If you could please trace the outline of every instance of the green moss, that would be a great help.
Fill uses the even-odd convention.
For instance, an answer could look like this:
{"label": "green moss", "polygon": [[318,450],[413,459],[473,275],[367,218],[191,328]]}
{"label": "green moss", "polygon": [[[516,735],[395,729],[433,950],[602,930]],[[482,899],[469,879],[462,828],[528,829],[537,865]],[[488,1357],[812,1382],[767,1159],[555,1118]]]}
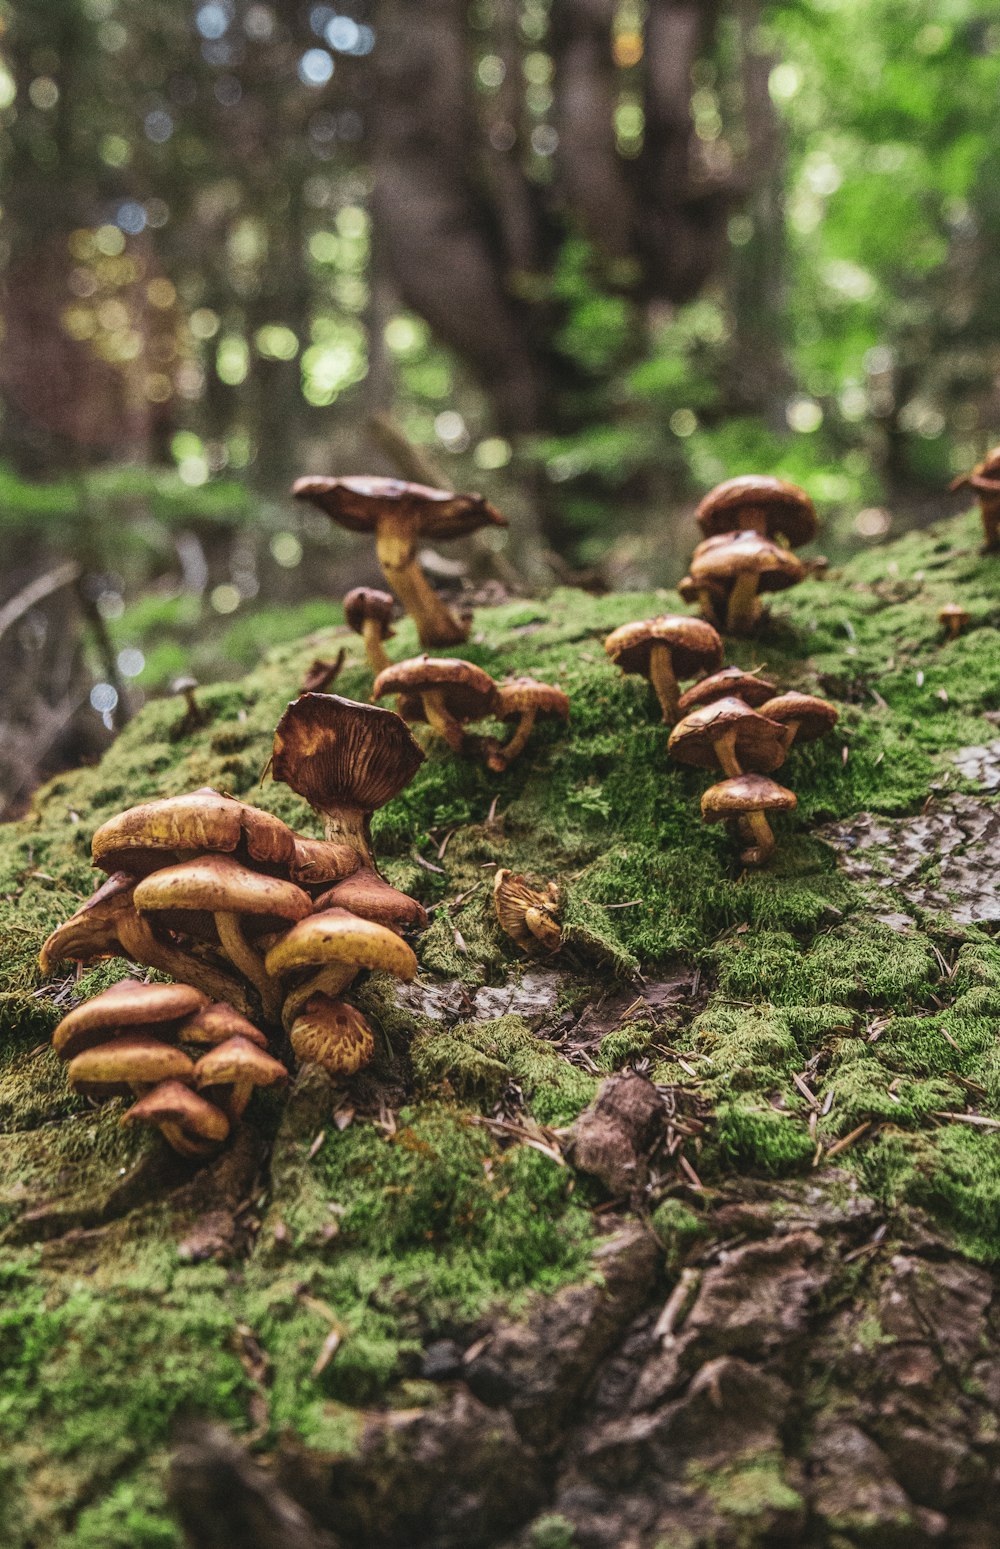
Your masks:
{"label": "green moss", "polygon": [[666,1272],[671,1276],[677,1275],[688,1251],[710,1233],[710,1224],[706,1218],[697,1214],[679,1200],[668,1197],[658,1205],[652,1216],[651,1225],[664,1248]]}
{"label": "green moss", "polygon": [[621,1069],[646,1055],[657,1037],[663,1037],[663,1031],[655,1029],[647,1022],[628,1022],[602,1037],[597,1056],[596,1063],[602,1071],[610,1073]]}
{"label": "green moss", "polygon": [[688,1466],[688,1481],[702,1490],[709,1499],[730,1518],[756,1520],[775,1512],[798,1512],[804,1510],[804,1498],[785,1481],[782,1472],[782,1455],[777,1451],[773,1453],[756,1453],[743,1459],[739,1459],[724,1468],[709,1471],[698,1465]]}
{"label": "green moss", "polygon": [[577,1542],[575,1528],[566,1518],[558,1514],[547,1513],[535,1519],[528,1532],[528,1543],[531,1549],[575,1549]]}
{"label": "green moss", "polygon": [[806,1167],[812,1160],[814,1145],[805,1126],[792,1114],[740,1101],[723,1102],[717,1110],[715,1130],[709,1155],[714,1154],[723,1170],[751,1171],[770,1176],[780,1176]]}

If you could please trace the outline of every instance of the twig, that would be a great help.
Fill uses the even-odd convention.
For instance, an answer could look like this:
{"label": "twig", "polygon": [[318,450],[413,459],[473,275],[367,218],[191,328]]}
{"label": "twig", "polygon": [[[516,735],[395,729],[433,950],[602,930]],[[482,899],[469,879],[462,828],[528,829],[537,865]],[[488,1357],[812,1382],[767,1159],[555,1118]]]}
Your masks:
{"label": "twig", "polygon": [[80,566],[71,560],[35,578],[0,607],[0,638],[14,624],[40,602],[57,591],[77,581],[80,575]]}
{"label": "twig", "polygon": [[653,1338],[664,1344],[671,1342],[676,1331],[693,1302],[695,1293],[700,1282],[700,1271],[689,1267],[682,1270],[678,1281],[663,1308],[653,1330]]}

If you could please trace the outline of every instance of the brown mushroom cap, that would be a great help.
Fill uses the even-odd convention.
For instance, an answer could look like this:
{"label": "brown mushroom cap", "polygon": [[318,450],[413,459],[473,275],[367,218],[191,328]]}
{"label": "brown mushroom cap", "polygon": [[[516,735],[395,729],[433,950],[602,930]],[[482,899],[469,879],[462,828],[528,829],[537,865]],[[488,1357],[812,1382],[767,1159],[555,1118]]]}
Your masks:
{"label": "brown mushroom cap", "polygon": [[252,1043],[261,1048],[267,1048],[267,1037],[245,1017],[224,1002],[215,1002],[204,1006],[180,1024],[177,1030],[177,1037],[180,1042],[201,1045],[218,1045],[233,1037],[239,1037]]}
{"label": "brown mushroom cap", "polygon": [[360,633],[366,620],[375,620],[382,628],[382,639],[392,638],[394,634],[391,625],[394,607],[394,600],[391,594],[375,588],[357,587],[344,596],[343,604],[346,624],[356,633]]}
{"label": "brown mushroom cap", "polygon": [[370,1061],[374,1053],[374,1038],[370,1026],[360,1011],[346,1003],[322,994],[315,994],[308,999],[290,1028],[290,1042],[299,1061],[317,1063],[335,1075],[351,1075]]}
{"label": "brown mushroom cap", "polygon": [[758,708],[775,694],[775,685],[768,680],[734,666],[730,666],[702,679],[680,697],[677,709],[682,716],[702,705],[710,703],[720,698],[731,696],[738,697],[753,708]]}
{"label": "brown mushroom cap", "polygon": [[308,894],[291,882],[251,870],[226,855],[208,854],[158,870],[139,882],[134,893],[135,906],[142,912],[165,910],[187,910],[260,916],[270,919],[298,921],[310,912],[312,904]]}
{"label": "brown mushroom cap", "polygon": [[984,458],[969,472],[958,477],[951,484],[952,491],[966,485],[988,494],[1000,494],[1000,446],[995,446],[987,452]]}
{"label": "brown mushroom cap", "polygon": [[495,711],[497,700],[497,686],[491,676],[481,668],[462,659],[421,656],[397,663],[379,673],[373,685],[373,698],[378,699],[387,694],[419,695],[423,692],[441,693],[448,712],[458,721],[473,721],[487,717]]}
{"label": "brown mushroom cap", "polygon": [[557,916],[561,902],[559,887],[550,881],[544,888],[531,887],[523,876],[504,868],[497,871],[494,877],[494,906],[499,923],[506,934],[522,947],[537,949],[539,943],[549,951],[557,951],[563,942]]}
{"label": "brown mushroom cap", "polygon": [[962,628],[970,622],[971,617],[968,611],[961,605],[954,603],[948,603],[939,610],[938,619],[940,623],[948,625],[953,623]]}
{"label": "brown mushroom cap", "polygon": [[178,1081],[167,1081],[155,1087],[131,1107],[123,1116],[122,1124],[142,1123],[160,1128],[174,1148],[189,1156],[204,1155],[226,1139],[230,1129],[229,1120],[220,1109]]}
{"label": "brown mushroom cap", "polygon": [[118,926],[123,919],[135,913],[133,898],[135,879],[121,871],[107,878],[70,918],[57,927],[44,942],[39,955],[39,962],[43,972],[48,974],[56,963],[70,959],[91,962],[103,957],[126,956],[118,938]]}
{"label": "brown mushroom cap", "polygon": [[736,729],[735,753],[739,762],[765,774],[784,763],[786,752],[783,727],[765,717],[737,697],[727,697],[696,708],[674,726],[668,742],[668,752],[679,761],[705,769],[714,769],[717,764],[714,746],[720,735]]}
{"label": "brown mushroom cap", "polygon": [[759,591],[776,591],[788,588],[803,580],[807,574],[805,566],[795,555],[772,540],[752,531],[744,531],[733,536],[732,540],[693,558],[690,569],[694,581],[727,586],[746,573],[756,574]]}
{"label": "brown mushroom cap", "polygon": [[706,822],[722,821],[758,812],[789,811],[796,807],[797,799],[794,793],[761,774],[748,774],[722,781],[709,787],[702,796],[701,807],[703,817]]}
{"label": "brown mushroom cap", "polygon": [[605,641],[605,651],[623,672],[648,675],[650,655],[657,643],[669,646],[675,677],[685,678],[704,670],[713,670],[721,665],[723,657],[723,644],[716,630],[704,620],[684,615],[665,615],[653,619],[626,624],[613,631]]}
{"label": "brown mushroom cap", "polygon": [[839,718],[839,712],[834,706],[814,696],[791,691],[766,701],[760,708],[761,714],[784,726],[797,722],[796,742],[805,742],[817,739],[831,730]]}
{"label": "brown mushroom cap", "polygon": [[134,1086],[144,1086],[172,1080],[190,1084],[194,1078],[195,1064],[182,1050],[157,1038],[131,1032],[101,1044],[84,1049],[70,1060],[67,1069],[67,1079],[75,1091],[94,1097],[107,1097],[130,1092]]}
{"label": "brown mushroom cap", "polygon": [[383,514],[398,512],[413,517],[417,534],[436,540],[446,540],[465,536],[485,526],[507,527],[507,519],[479,494],[460,494],[384,477],[307,477],[298,479],[292,486],[293,497],[311,502],[339,525],[357,532],[374,532]]}
{"label": "brown mushroom cap", "polygon": [[343,805],[374,813],[403,789],[424,760],[424,754],[399,716],[381,707],[356,703],[336,695],[304,694],[290,704],[280,718],[274,736],[272,770],[274,778],[287,784],[320,812]]}
{"label": "brown mushroom cap", "polygon": [[497,685],[496,707],[492,713],[500,720],[512,720],[529,711],[534,711],[537,716],[552,716],[565,720],[569,718],[570,704],[568,695],[560,688],[545,684],[529,676],[523,676],[506,680]]}
{"label": "brown mushroom cap", "polygon": [[269,975],[276,977],[321,965],[339,963],[372,970],[385,970],[402,979],[411,980],[417,971],[417,961],[410,947],[398,934],[382,925],[359,917],[342,908],[332,908],[298,921],[266,955],[266,968]]}
{"label": "brown mushroom cap", "polygon": [[409,929],[425,929],[428,923],[426,911],[418,901],[390,885],[369,868],[362,868],[317,897],[315,908],[317,913],[333,908],[343,909],[363,919],[377,923],[397,932]]}
{"label": "brown mushroom cap", "polygon": [[305,886],[318,886],[339,880],[357,869],[361,862],[357,851],[348,844],[296,835],[293,859],[289,868],[290,877],[295,882]]}
{"label": "brown mushroom cap", "polygon": [[120,1031],[153,1028],[162,1036],[208,1006],[208,996],[185,984],[144,984],[132,978],[117,983],[69,1012],[55,1030],[52,1041],[55,1052],[66,1061],[91,1046],[104,1043]]}
{"label": "brown mushroom cap", "polygon": [[286,1081],[288,1073],[286,1067],[255,1042],[240,1035],[235,1035],[210,1049],[192,1067],[194,1083],[200,1092],[208,1088],[237,1086],[268,1087]]}
{"label": "brown mushroom cap", "polygon": [[751,511],[763,512],[769,537],[784,536],[792,547],[799,547],[815,537],[818,527],[814,505],[806,492],[790,482],[771,476],[746,475],[730,479],[718,485],[703,498],[695,513],[697,522],[706,536],[720,534],[739,526],[741,514]]}
{"label": "brown mushroom cap", "polygon": [[93,865],[110,872],[123,870],[137,875],[157,868],[178,851],[205,851],[231,853],[242,847],[252,859],[262,864],[289,865],[294,849],[294,833],[277,817],[205,787],[189,794],[141,804],[111,818],[95,832],[92,842]]}

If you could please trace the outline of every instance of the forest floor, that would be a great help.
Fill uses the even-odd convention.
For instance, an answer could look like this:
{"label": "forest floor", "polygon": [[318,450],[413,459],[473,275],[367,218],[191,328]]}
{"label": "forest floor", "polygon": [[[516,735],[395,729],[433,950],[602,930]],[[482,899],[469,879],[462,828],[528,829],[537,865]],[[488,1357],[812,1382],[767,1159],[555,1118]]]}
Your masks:
{"label": "forest floor", "polygon": [[[495,674],[529,671],[568,690],[571,725],[538,728],[523,760],[498,777],[434,744],[411,786],[374,821],[385,874],[433,909],[414,986],[372,976],[354,997],[378,1030],[375,1064],[341,1088],[307,1067],[283,1097],[260,1101],[230,1149],[199,1171],[120,1125],[121,1103],[96,1107],[71,1095],[47,1038],[68,1007],[128,971],[122,962],[42,984],[36,962],[40,940],[92,890],[88,840],[97,824],[128,804],[209,784],[249,799],[311,833],[314,819],[287,788],[261,779],[276,719],[314,656],[349,649],[336,691],[363,699],[370,684],[355,637],[333,630],[271,653],[245,681],[199,691],[208,724],[188,735],[176,701],[149,704],[98,765],[50,781],[23,822],[0,829],[0,1534],[5,1549],[174,1549],[184,1520],[196,1546],[273,1549],[755,1549],[755,1545],[995,1547],[1000,1473],[1000,951],[991,934],[1000,915],[1000,558],[981,559],[972,515],[911,536],[780,597],[759,639],[730,646],[726,658],[836,701],[842,717],[833,737],[793,751],[779,778],[799,795],[768,868],[742,875],[732,840],[698,818],[703,775],[671,765],[648,685],[609,666],[601,642],[612,626],[675,606],[669,594],[593,597],[568,590],[479,612],[466,655]],[[564,950],[531,962],[497,928],[490,887],[498,864],[560,883],[566,895]],[[944,641],[937,610],[956,599],[973,618],[958,640]],[[405,625],[393,653],[415,648]]]}

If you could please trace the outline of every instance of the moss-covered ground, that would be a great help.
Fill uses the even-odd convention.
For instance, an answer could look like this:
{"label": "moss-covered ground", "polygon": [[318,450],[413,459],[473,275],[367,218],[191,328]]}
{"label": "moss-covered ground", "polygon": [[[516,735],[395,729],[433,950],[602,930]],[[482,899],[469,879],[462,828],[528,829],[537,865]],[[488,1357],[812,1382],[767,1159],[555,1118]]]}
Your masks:
{"label": "moss-covered ground", "polygon": [[[335,628],[271,652],[244,682],[199,691],[208,725],[183,737],[176,701],[150,703],[100,765],[52,780],[23,822],[0,831],[0,1534],[8,1549],[70,1545],[172,1549],[178,1539],[162,1504],[162,1469],[174,1423],[188,1414],[214,1414],[264,1447],[286,1428],[329,1450],[352,1448],[362,1405],[431,1403],[418,1358],[426,1343],[590,1272],[596,1186],[487,1118],[498,1114],[536,1137],[567,1126],[594,1095],[601,1073],[634,1064],[691,1099],[707,1126],[685,1149],[691,1173],[658,1175],[649,1204],[673,1273],[688,1243],[710,1231],[712,1193],[736,1175],[777,1176],[849,1168],[886,1209],[921,1206],[974,1258],[1000,1258],[1000,950],[984,931],[909,906],[910,924],[887,923],[900,904],[845,880],[817,826],[855,813],[916,814],[933,791],[963,788],[951,755],[962,746],[992,741],[1000,698],[1000,558],[980,559],[974,516],[859,557],[845,571],[783,595],[758,640],[730,644],[726,660],[763,667],[783,686],[816,690],[838,703],[842,718],[834,737],[792,752],[781,777],[800,798],[768,869],[743,875],[728,835],[698,821],[698,795],[708,779],[670,764],[649,688],[608,665],[601,639],[616,624],[675,606],[670,594],[593,597],[568,590],[480,612],[466,655],[496,675],[527,671],[565,687],[573,704],[570,726],[537,727],[526,757],[500,777],[435,745],[411,786],[374,820],[385,872],[434,911],[418,950],[424,984],[451,983],[456,998],[518,978],[526,961],[492,919],[490,882],[497,863],[561,883],[567,938],[551,1019],[436,1019],[399,1006],[393,984],[370,980],[360,999],[379,1032],[375,1070],[332,1111],[327,1088],[262,1105],[255,1121],[273,1152],[239,1206],[240,1232],[205,1258],[184,1244],[201,1217],[182,1168],[162,1207],[132,1188],[160,1144],[119,1128],[120,1106],[97,1109],[71,1097],[45,1041],[65,1007],[125,971],[121,963],[43,986],[35,963],[40,940],[91,891],[90,833],[121,806],[207,784],[250,798],[311,833],[313,818],[290,790],[262,779],[274,723],[312,658],[345,644],[350,655],[336,691],[363,699],[371,683],[356,639]],[[618,985],[626,1013],[581,1052],[574,1020]],[[664,1017],[651,1011],[641,980],[689,975],[691,992]],[[944,642],[936,612],[948,600],[962,600],[973,620],[959,640]],[[316,1359],[334,1326],[341,1344],[325,1366]],[[393,651],[408,655],[416,643],[403,625]]]}

